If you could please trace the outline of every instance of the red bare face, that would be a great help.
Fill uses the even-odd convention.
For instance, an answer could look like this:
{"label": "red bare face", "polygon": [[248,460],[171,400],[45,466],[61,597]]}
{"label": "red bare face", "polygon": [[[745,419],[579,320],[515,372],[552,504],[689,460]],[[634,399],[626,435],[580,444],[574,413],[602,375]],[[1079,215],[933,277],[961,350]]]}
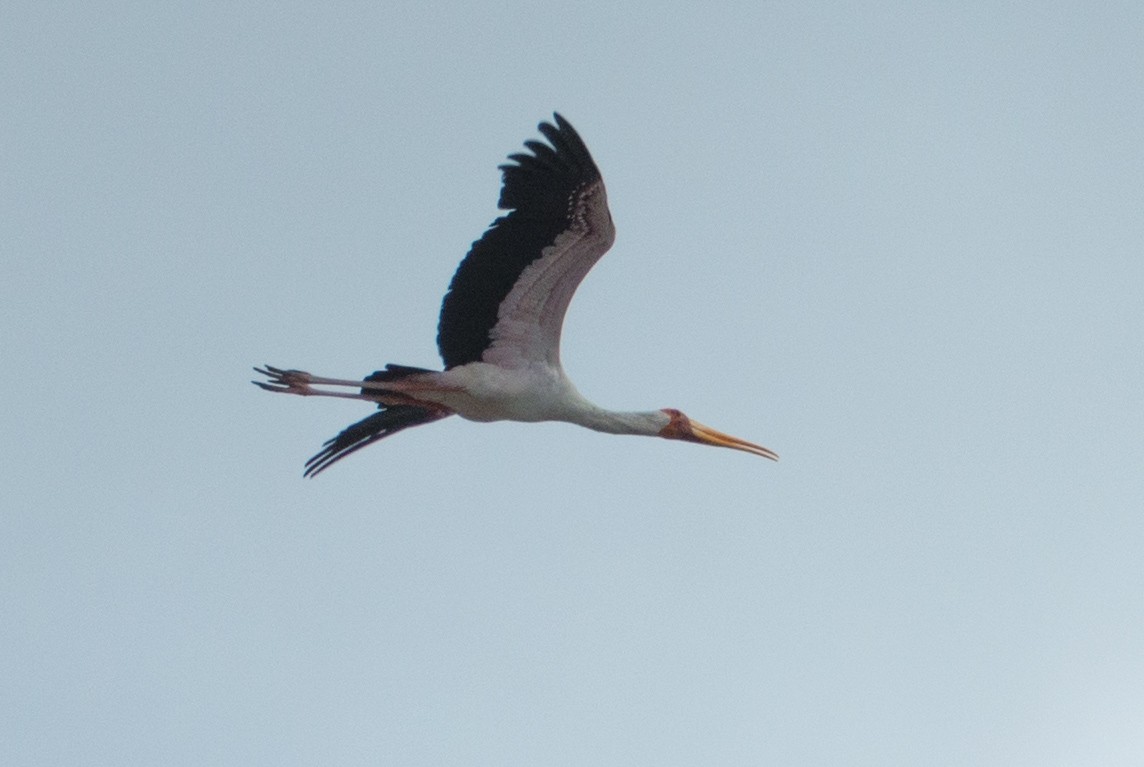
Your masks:
{"label": "red bare face", "polygon": [[690,419],[678,409],[666,408],[661,410],[670,418],[669,422],[659,433],[660,436],[668,439],[675,439],[691,441],[696,441],[692,432]]}

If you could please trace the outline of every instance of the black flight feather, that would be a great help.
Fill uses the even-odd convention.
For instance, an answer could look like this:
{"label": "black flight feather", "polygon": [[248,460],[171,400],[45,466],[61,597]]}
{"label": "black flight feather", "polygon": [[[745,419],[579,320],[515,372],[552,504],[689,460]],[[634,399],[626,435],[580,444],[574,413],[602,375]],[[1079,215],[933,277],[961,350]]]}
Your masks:
{"label": "black flight feather", "polygon": [[600,174],[588,150],[574,128],[560,114],[554,114],[554,124],[543,122],[537,127],[551,145],[536,141],[524,142],[531,154],[519,153],[509,155],[510,162],[500,166],[503,178],[498,207],[511,212],[496,219],[480,239],[475,242],[455,273],[443,302],[438,329],[438,346],[446,369],[480,360],[490,341],[490,332],[497,323],[499,306],[508,295],[522,272],[571,225],[574,201],[579,191],[600,179]]}
{"label": "black flight feather", "polygon": [[448,416],[450,412],[405,405],[388,406],[380,405],[381,411],[347,427],[335,437],[325,443],[323,450],[307,461],[304,476],[314,477],[339,460],[372,443],[410,427],[430,422]]}
{"label": "black flight feather", "polygon": [[[380,411],[347,427],[336,436],[324,443],[323,450],[307,461],[304,476],[314,477],[337,461],[370,444],[407,428],[431,422],[451,415],[449,411],[409,405],[388,405],[379,402]],[[385,370],[377,371],[366,377],[364,381],[391,381],[430,371],[426,369],[392,364],[388,364]],[[362,395],[376,392],[362,388]]]}

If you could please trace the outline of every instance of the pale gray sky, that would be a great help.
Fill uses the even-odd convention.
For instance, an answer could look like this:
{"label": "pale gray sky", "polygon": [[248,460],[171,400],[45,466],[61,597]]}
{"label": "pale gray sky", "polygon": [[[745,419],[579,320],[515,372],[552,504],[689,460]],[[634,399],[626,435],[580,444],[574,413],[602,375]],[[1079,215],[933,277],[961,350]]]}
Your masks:
{"label": "pale gray sky", "polygon": [[[694,3],[627,9],[614,3],[121,4],[10,2],[0,17],[0,346],[6,407],[0,424],[0,761],[6,765],[1140,765],[1144,759],[1144,25],[1140,3]],[[680,407],[699,420],[778,450],[781,462],[665,441],[605,436],[564,425],[475,425],[451,418],[371,447],[307,482],[301,464],[366,406],[271,396],[248,384],[255,363],[357,377],[390,362],[434,367],[438,305],[457,262],[495,215],[500,163],[556,108],[578,127],[607,179],[619,239],[572,302],[563,360],[585,395],[614,408]]]}

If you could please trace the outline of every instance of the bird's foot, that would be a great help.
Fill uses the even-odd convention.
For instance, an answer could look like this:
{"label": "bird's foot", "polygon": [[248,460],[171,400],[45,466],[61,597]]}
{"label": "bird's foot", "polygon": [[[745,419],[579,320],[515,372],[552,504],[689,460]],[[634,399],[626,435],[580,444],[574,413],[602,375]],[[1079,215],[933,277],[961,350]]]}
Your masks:
{"label": "bird's foot", "polygon": [[269,381],[251,381],[256,385],[267,391],[307,396],[320,393],[312,387],[313,377],[309,372],[297,370],[285,370],[267,365],[262,368],[253,368],[256,372],[267,377]]}

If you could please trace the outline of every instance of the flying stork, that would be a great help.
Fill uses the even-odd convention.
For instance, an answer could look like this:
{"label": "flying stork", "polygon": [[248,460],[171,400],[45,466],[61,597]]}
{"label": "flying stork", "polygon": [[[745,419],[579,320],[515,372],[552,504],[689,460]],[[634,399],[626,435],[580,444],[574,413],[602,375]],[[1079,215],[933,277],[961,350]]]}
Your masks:
{"label": "flying stork", "polygon": [[304,476],[313,477],[353,452],[404,429],[436,421],[455,414],[472,421],[565,421],[605,433],[655,436],[735,449],[778,460],[774,451],[712,429],[673,409],[618,413],[598,407],[581,395],[562,369],[558,350],[562,323],[574,291],[591,268],[612,245],[615,234],[602,177],[579,134],[559,113],[553,123],[541,122],[537,128],[549,142],[525,141],[526,152],[512,154],[501,167],[503,182],[498,207],[509,212],[495,220],[462,261],[442,302],[437,341],[444,364],[443,372],[392,364],[360,380],[322,378],[303,371],[268,366],[254,369],[269,380],[252,382],[267,391],[305,396],[341,397],[376,402],[380,411],[345,428],[306,463]]}

